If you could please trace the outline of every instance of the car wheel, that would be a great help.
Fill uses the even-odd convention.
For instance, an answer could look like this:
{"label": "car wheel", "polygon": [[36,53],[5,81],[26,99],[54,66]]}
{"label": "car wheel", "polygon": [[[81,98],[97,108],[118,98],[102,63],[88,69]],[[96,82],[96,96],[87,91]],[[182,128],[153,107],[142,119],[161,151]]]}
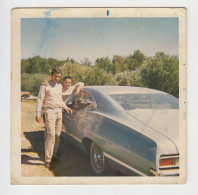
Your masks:
{"label": "car wheel", "polygon": [[21,96],[21,101],[24,101],[25,99],[25,97],[23,96]]}
{"label": "car wheel", "polygon": [[96,175],[108,175],[110,170],[110,168],[106,158],[104,155],[104,154],[101,148],[94,142],[91,143],[90,152],[90,159],[93,171],[94,171]]}

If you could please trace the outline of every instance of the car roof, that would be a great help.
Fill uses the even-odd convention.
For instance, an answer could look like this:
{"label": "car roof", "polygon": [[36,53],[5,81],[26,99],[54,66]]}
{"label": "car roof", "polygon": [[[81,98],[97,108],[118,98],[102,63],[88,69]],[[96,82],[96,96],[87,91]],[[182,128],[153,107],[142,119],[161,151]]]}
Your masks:
{"label": "car roof", "polygon": [[140,93],[145,94],[165,94],[164,92],[157,90],[146,88],[140,87],[124,86],[85,86],[84,89],[90,89],[98,91],[101,93],[108,94],[108,95],[115,94],[126,94],[124,93],[131,94],[142,94]]}

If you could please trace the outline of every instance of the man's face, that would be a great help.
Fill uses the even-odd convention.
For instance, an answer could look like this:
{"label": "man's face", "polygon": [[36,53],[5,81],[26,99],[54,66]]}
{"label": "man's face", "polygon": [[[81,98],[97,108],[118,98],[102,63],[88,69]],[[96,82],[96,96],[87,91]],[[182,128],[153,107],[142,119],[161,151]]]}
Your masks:
{"label": "man's face", "polygon": [[61,77],[61,73],[55,73],[52,75],[51,73],[51,79],[53,83],[58,83],[60,81]]}
{"label": "man's face", "polygon": [[72,80],[68,78],[64,80],[63,83],[64,86],[67,90],[72,84]]}

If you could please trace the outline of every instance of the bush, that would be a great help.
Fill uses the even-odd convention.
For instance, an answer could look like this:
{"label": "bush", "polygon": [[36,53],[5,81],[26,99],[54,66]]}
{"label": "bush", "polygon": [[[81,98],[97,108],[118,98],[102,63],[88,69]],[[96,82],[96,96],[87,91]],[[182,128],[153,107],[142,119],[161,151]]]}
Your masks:
{"label": "bush", "polygon": [[90,67],[83,65],[75,63],[74,64],[68,63],[65,64],[65,65],[61,67],[61,69],[63,73],[63,77],[68,75],[72,77],[73,79],[73,83],[79,82],[80,81],[85,83],[85,85],[116,85],[116,83],[115,78],[111,75],[113,74],[108,73],[105,71],[96,67]]}
{"label": "bush", "polygon": [[23,73],[21,76],[21,91],[28,91],[32,93],[30,94],[37,95],[38,95],[39,90],[40,86],[42,83],[44,81],[49,79],[49,75],[37,74],[39,73],[35,74],[31,74]]}
{"label": "bush", "polygon": [[127,71],[119,73],[116,74],[116,81],[119,86],[132,86],[141,87],[145,87],[145,85],[143,84],[140,72],[140,70],[136,70],[134,71]]}
{"label": "bush", "polygon": [[177,57],[166,55],[164,53],[160,52],[153,57],[155,58],[148,58],[145,62],[143,66],[141,68],[141,74],[142,80],[144,84],[145,85],[150,88],[157,89],[168,93],[173,95],[174,96],[179,97],[179,61]]}

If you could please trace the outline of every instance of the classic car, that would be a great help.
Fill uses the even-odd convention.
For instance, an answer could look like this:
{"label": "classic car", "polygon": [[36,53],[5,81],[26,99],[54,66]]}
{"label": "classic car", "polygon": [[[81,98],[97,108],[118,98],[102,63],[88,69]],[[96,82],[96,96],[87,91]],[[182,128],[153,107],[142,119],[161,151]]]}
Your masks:
{"label": "classic car", "polygon": [[179,126],[179,120],[178,99],[164,92],[152,89],[136,87],[118,86],[88,86],[83,88],[80,94],[76,98],[73,92],[67,104],[73,111],[72,115],[64,111],[63,114],[63,125],[67,135],[72,138],[72,142],[83,151],[89,154],[92,167],[96,175],[104,175],[108,174],[110,169],[116,169],[123,173],[128,175],[149,176],[179,176],[179,148],[178,144]]}
{"label": "classic car", "polygon": [[25,100],[26,98],[30,97],[31,94],[29,93],[31,92],[23,91],[21,93],[21,101]]}

